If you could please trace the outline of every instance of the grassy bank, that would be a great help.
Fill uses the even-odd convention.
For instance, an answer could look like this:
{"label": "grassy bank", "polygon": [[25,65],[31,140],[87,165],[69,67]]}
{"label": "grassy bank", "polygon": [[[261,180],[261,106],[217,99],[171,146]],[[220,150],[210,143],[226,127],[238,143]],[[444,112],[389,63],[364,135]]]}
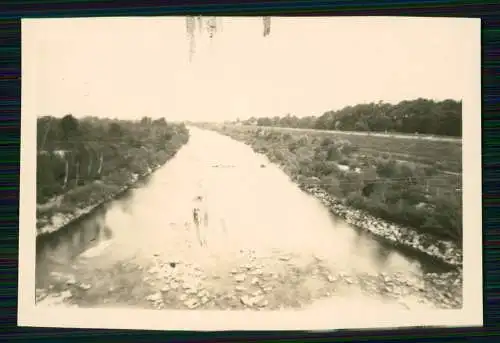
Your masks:
{"label": "grassy bank", "polygon": [[[439,258],[454,265],[461,265],[462,219],[461,194],[460,190],[461,176],[445,173],[431,165],[401,160],[388,154],[375,151],[368,153],[356,144],[369,144],[359,141],[359,136],[352,140],[348,137],[334,135],[322,136],[301,132],[283,132],[238,126],[225,125],[209,127],[238,140],[247,143],[256,151],[265,154],[273,162],[279,164],[288,175],[306,190],[322,197],[329,207],[337,214],[357,226],[364,227],[395,242],[404,242],[409,246]],[[418,141],[413,144],[423,144],[422,149],[429,149],[428,144],[441,144],[433,141]],[[400,146],[398,142],[405,143],[404,139],[393,138],[392,147]]]}
{"label": "grassy bank", "polygon": [[387,156],[395,160],[411,162],[417,164],[422,164],[426,167],[435,169],[450,174],[462,173],[462,143],[460,139],[446,137],[420,136],[397,133],[386,134],[362,132],[326,131],[311,129],[300,129],[273,127],[241,126],[240,129],[267,132],[271,131],[283,133],[289,133],[295,135],[306,134],[315,138],[325,139],[323,138],[345,139],[355,146],[358,152],[377,157]]}
{"label": "grassy bank", "polygon": [[149,174],[172,158],[183,145],[188,141],[189,135],[187,128],[181,124],[170,124],[161,119],[154,121],[146,117],[139,121],[125,121],[90,118],[77,119],[69,115],[63,118],[44,117],[38,118],[37,185],[37,234],[51,232],[56,230],[122,192],[131,186],[139,179]]}

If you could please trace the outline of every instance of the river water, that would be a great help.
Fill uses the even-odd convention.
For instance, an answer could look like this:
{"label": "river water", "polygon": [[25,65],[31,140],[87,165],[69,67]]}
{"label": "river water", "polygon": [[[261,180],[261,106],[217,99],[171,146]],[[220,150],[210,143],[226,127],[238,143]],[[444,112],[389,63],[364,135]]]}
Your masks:
{"label": "river water", "polygon": [[[256,153],[248,146],[212,131],[190,128],[190,140],[171,161],[159,169],[140,185],[86,217],[51,235],[38,239],[37,246],[36,287],[43,288],[51,284],[51,272],[67,272],[77,259],[88,258],[88,271],[105,269],[118,262],[132,259],[146,265],[153,255],[161,255],[172,261],[195,261],[200,264],[209,260],[208,256],[218,256],[218,264],[230,260],[238,251],[249,250],[263,254],[277,249],[299,255],[319,257],[339,269],[360,272],[398,272],[418,274],[422,273],[422,264],[417,260],[381,244],[351,227],[343,221],[332,216],[320,202],[302,191],[276,166],[270,164],[266,157]],[[196,206],[200,209],[201,228],[199,235],[193,222],[192,211]],[[201,246],[200,241],[205,241],[206,245]]]}

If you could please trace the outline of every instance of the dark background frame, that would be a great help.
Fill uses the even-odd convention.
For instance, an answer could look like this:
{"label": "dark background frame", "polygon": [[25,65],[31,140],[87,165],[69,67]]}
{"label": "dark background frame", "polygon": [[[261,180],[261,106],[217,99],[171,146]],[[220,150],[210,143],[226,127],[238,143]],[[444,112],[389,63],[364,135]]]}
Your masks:
{"label": "dark background frame", "polygon": [[[496,182],[500,176],[496,160],[500,157],[500,142],[497,138],[500,122],[495,119],[495,109],[500,108],[500,91],[495,81],[500,77],[500,32],[498,28],[500,9],[497,1],[475,1],[468,4],[456,1],[316,1],[312,0],[292,1],[268,1],[246,0],[233,1],[213,0],[181,0],[141,2],[124,1],[120,2],[102,1],[17,1],[0,2],[0,114],[1,143],[0,174],[1,199],[0,206],[1,247],[0,270],[1,299],[0,322],[2,327],[1,340],[87,341],[101,339],[108,341],[155,342],[170,341],[252,341],[261,339],[267,341],[342,341],[406,341],[419,342],[481,340],[485,338],[498,339],[497,323],[500,316],[498,270],[495,262],[499,255],[498,243],[500,239],[497,226],[500,216],[498,209],[500,198]],[[168,332],[139,330],[135,331],[94,329],[65,329],[17,327],[17,280],[19,198],[21,67],[21,35],[20,18],[131,16],[188,15],[250,15],[309,16],[354,16],[358,15],[399,16],[466,17],[482,18],[482,137],[483,173],[484,311],[485,328],[436,329],[362,330],[346,330],[320,333],[294,332]]]}

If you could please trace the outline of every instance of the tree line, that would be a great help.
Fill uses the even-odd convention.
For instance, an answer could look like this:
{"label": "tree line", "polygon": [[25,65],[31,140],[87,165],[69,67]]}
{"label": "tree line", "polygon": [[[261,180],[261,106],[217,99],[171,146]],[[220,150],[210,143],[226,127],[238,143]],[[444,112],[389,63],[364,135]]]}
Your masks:
{"label": "tree line", "polygon": [[188,140],[188,130],[183,124],[169,123],[163,118],[154,120],[147,117],[135,121],[110,119],[101,119],[93,117],[78,119],[69,114],[61,118],[47,116],[39,117],[37,121],[37,201],[42,202],[52,197],[66,192],[73,188],[108,177],[123,177],[132,173],[143,175],[151,169],[164,163]]}
{"label": "tree line", "polygon": [[318,117],[310,116],[300,118],[290,114],[283,117],[253,117],[241,122],[247,125],[270,126],[311,129],[350,131],[363,131],[396,133],[437,135],[458,137],[462,137],[462,102],[449,99],[442,101],[437,101],[420,98],[412,101],[403,101],[397,104],[393,104],[381,102],[348,106],[336,111],[331,110]]}

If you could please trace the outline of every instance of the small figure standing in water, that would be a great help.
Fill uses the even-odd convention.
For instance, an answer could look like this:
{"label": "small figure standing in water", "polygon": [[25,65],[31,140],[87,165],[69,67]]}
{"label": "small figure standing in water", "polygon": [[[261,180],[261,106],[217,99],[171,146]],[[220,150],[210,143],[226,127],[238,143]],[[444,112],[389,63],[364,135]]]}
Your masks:
{"label": "small figure standing in water", "polygon": [[193,220],[196,227],[196,231],[198,240],[201,246],[206,245],[204,241],[201,236],[200,229],[200,223],[199,212],[200,212],[199,208],[194,208],[193,211]]}
{"label": "small figure standing in water", "polygon": [[198,227],[199,225],[199,210],[198,208],[194,208],[193,211],[193,220],[196,226]]}

